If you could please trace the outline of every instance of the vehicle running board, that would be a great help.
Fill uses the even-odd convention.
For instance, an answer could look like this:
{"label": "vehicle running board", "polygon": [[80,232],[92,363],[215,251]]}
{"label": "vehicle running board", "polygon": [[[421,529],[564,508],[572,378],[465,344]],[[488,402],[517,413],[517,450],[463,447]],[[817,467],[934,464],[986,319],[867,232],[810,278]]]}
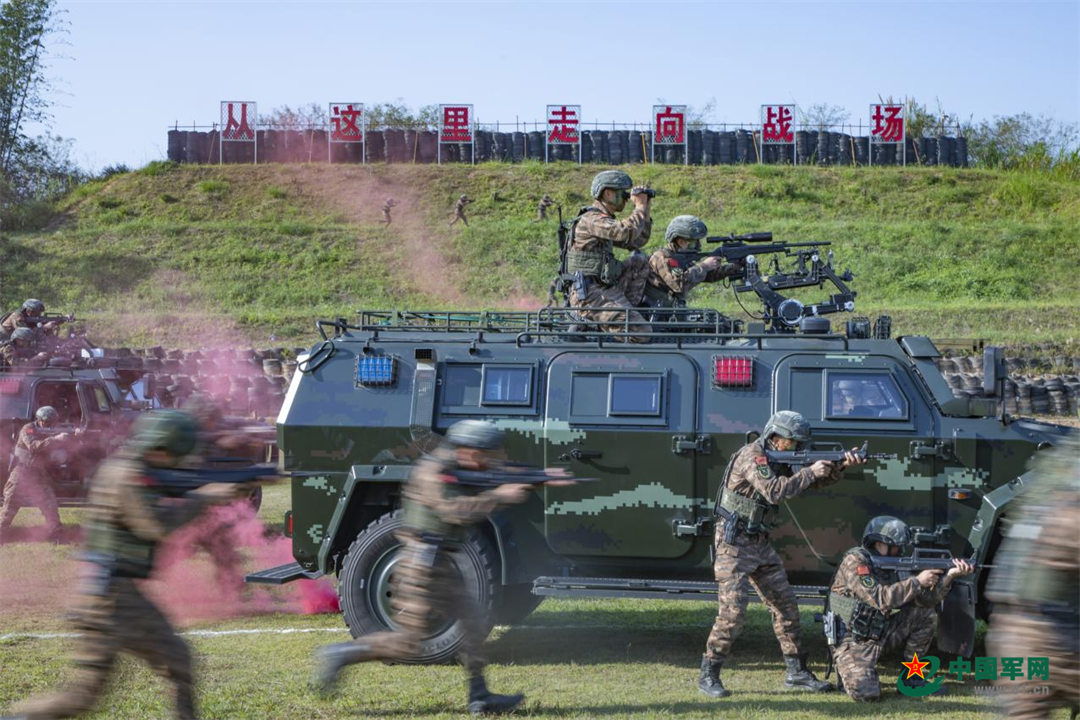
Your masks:
{"label": "vehicle running board", "polygon": [[[702,601],[716,602],[718,590],[716,582],[704,581],[640,579],[627,578],[547,577],[539,577],[534,582],[532,594],[547,597],[645,598]],[[793,586],[797,599],[803,603],[823,603],[828,589],[818,586]],[[751,588],[750,595],[757,597]]]}
{"label": "vehicle running board", "polygon": [[247,574],[245,578],[245,583],[280,585],[300,579],[315,579],[321,577],[324,573],[306,571],[296,561],[260,571]]}

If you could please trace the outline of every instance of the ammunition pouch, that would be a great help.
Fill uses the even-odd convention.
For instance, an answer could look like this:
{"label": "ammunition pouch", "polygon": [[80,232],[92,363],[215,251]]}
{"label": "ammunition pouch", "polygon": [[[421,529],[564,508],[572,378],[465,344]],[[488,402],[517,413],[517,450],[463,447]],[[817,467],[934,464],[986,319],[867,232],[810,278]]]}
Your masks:
{"label": "ammunition pouch", "polygon": [[715,508],[716,515],[725,519],[725,529],[724,542],[732,543],[739,532],[744,532],[748,535],[768,534],[776,526],[779,514],[779,506],[768,503],[761,499],[747,498],[724,487],[721,493],[720,499]]}
{"label": "ammunition pouch", "polygon": [[611,286],[617,283],[623,271],[623,263],[615,258],[610,243],[599,250],[581,250],[570,248],[567,252],[567,272],[571,274],[582,273],[588,277],[594,278],[603,285]]}
{"label": "ammunition pouch", "polygon": [[836,593],[830,592],[828,599],[829,610],[839,621],[839,634],[841,638],[849,632],[855,641],[881,641],[888,630],[889,620],[887,615],[868,604],[854,597],[843,596]]}

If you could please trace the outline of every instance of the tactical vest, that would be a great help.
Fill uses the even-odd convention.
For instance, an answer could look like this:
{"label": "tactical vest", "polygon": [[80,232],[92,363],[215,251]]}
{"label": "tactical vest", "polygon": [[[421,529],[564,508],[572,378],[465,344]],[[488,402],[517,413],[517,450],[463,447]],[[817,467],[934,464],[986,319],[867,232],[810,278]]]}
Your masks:
{"label": "tactical vest", "polygon": [[[468,528],[448,523],[431,507],[405,496],[403,503],[405,529],[419,536],[428,536],[452,543],[463,543],[467,536]],[[443,497],[454,497],[471,494],[471,490],[452,482],[445,482],[440,484]],[[456,466],[452,461],[441,458],[428,460],[438,465],[431,471],[441,475],[456,476]]]}
{"label": "tactical vest", "polygon": [[648,299],[651,307],[664,308],[685,307],[685,300],[682,295],[660,288],[648,282],[645,286],[645,295]]}
{"label": "tactical vest", "polygon": [[778,525],[779,506],[767,502],[756,493],[754,498],[749,498],[739,494],[727,488],[725,480],[721,495],[719,506],[731,514],[737,517],[737,522],[742,524],[748,534],[768,533]]}
{"label": "tactical vest", "polygon": [[[113,575],[118,577],[139,578],[146,578],[150,576],[157,548],[157,543],[137,536],[127,527],[106,521],[93,511],[86,528],[86,549],[88,553],[99,558],[102,564],[107,563]],[[126,492],[144,493],[147,504],[154,505],[161,499],[160,493],[150,487],[127,487]]]}
{"label": "tactical vest", "polygon": [[573,275],[580,272],[587,277],[593,278],[602,285],[609,286],[613,285],[617,282],[623,271],[623,263],[614,257],[614,247],[611,241],[604,241],[601,249],[589,250],[582,250],[574,248],[574,237],[577,225],[585,214],[591,212],[602,212],[597,208],[589,206],[582,209],[577,218],[573,221],[569,235],[566,264],[568,274]]}
{"label": "tactical vest", "polygon": [[[856,641],[872,640],[877,641],[883,639],[888,629],[889,615],[856,597],[843,595],[830,591],[828,598],[828,610],[835,614],[843,623],[843,632],[850,633]],[[848,555],[857,554],[867,564],[872,565],[872,558],[861,548],[855,548],[845,553],[845,560]]]}

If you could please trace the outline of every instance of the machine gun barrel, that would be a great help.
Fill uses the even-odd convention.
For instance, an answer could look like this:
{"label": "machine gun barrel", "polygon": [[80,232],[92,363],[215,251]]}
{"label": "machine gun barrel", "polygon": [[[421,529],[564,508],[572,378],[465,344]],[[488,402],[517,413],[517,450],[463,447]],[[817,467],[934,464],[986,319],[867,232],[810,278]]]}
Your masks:
{"label": "machine gun barrel", "polygon": [[835,462],[843,462],[847,452],[852,452],[863,461],[896,459],[898,455],[890,453],[868,453],[868,441],[864,441],[863,446],[856,451],[834,450],[803,450],[785,451],[765,450],[766,457],[769,461],[796,467],[806,467],[818,461]]}

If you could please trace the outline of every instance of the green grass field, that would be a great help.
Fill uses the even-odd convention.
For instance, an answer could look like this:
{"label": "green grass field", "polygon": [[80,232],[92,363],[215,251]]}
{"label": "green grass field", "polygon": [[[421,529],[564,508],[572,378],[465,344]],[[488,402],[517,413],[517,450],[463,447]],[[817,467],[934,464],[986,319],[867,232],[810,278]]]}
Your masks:
{"label": "green grass field", "polygon": [[[469,166],[177,166],[163,163],[82,186],[62,204],[60,215],[42,231],[10,234],[0,240],[0,304],[13,307],[26,296],[40,296],[55,310],[75,311],[89,320],[91,336],[110,344],[168,344],[189,347],[229,341],[269,345],[272,332],[281,340],[310,341],[315,318],[346,316],[358,308],[533,309],[543,305],[556,262],[555,222],[533,223],[537,199],[546,191],[569,212],[588,201],[587,186],[595,168],[534,163]],[[1024,173],[938,168],[690,167],[628,166],[636,181],[649,181],[660,193],[654,208],[656,225],[649,251],[663,243],[663,229],[674,214],[698,213],[716,234],[771,230],[779,240],[832,240],[838,266],[855,272],[859,314],[892,313],[898,331],[945,337],[977,336],[1011,344],[1052,343],[1074,347],[1077,337],[1074,309],[1078,298],[1080,183]],[[700,288],[695,302],[742,314],[729,290]],[[464,191],[472,197],[469,227],[446,228],[454,198]],[[399,202],[392,228],[382,226],[380,207],[388,194]]]}

